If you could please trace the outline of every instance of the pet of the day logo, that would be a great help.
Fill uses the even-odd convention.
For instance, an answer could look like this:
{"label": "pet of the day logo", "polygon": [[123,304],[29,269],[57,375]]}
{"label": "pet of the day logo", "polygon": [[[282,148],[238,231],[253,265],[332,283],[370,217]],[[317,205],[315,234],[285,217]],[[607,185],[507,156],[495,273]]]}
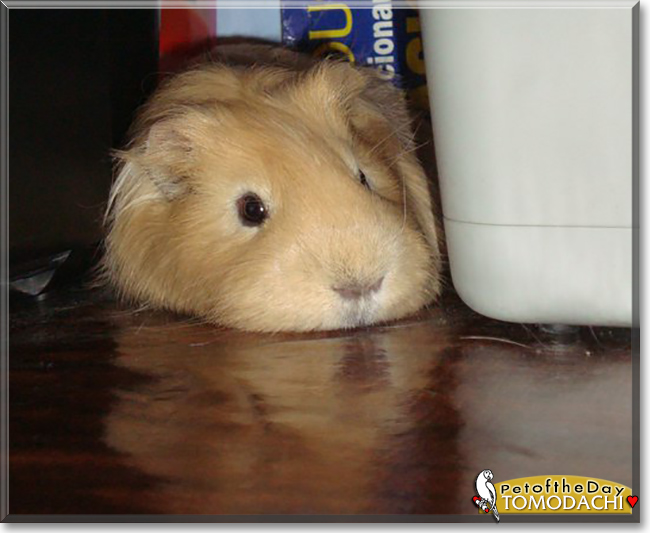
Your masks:
{"label": "pet of the day logo", "polygon": [[638,496],[633,496],[630,488],[623,485],[600,479],[578,476],[548,475],[515,479],[492,484],[493,475],[491,470],[483,470],[476,478],[476,491],[478,495],[473,498],[475,505],[483,512],[487,513],[491,512],[498,523],[500,518],[496,503],[498,497],[500,513],[504,515],[511,514],[631,514],[633,509],[638,502]]}
{"label": "pet of the day logo", "polygon": [[500,517],[496,505],[497,493],[495,488],[491,481],[493,478],[493,474],[491,470],[487,469],[479,473],[475,481],[476,492],[479,496],[474,496],[473,500],[476,506],[482,511],[486,513],[492,512],[493,515],[498,524]]}
{"label": "pet of the day logo", "polygon": [[502,513],[551,513],[574,514],[631,514],[639,498],[632,496],[631,489],[623,485],[600,479],[577,476],[550,475],[516,479],[497,483],[497,491],[503,502]]}

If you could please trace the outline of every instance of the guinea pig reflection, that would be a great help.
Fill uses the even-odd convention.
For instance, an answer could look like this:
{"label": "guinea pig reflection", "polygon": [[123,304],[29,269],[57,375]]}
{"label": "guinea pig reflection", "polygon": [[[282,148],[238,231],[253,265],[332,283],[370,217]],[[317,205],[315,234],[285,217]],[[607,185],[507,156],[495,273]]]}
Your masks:
{"label": "guinea pig reflection", "polygon": [[[389,334],[378,332],[359,337],[305,340],[279,340],[269,337],[248,335],[214,341],[214,332],[207,328],[192,328],[188,334],[170,334],[167,328],[146,328],[126,331],[119,340],[117,364],[151,378],[133,390],[121,390],[106,423],[106,443],[125,457],[125,463],[161,480],[150,501],[159,502],[164,513],[343,513],[388,512],[396,509],[381,501],[382,492],[389,483],[396,452],[401,461],[411,456],[409,449],[393,449],[392,438],[416,429],[420,418],[411,411],[420,396],[435,398],[428,390],[446,343],[446,332],[433,330],[425,324],[404,330],[392,328]],[[447,462],[449,453],[436,453],[435,444],[425,449]],[[418,491],[430,493],[426,486]]]}
{"label": "guinea pig reflection", "polygon": [[225,48],[224,55],[168,80],[144,107],[133,128],[133,141],[119,155],[118,175],[111,192],[104,264],[106,276],[125,298],[156,307],[192,314],[222,325],[259,331],[347,329],[407,316],[434,300],[440,291],[438,238],[427,178],[414,153],[410,120],[401,93],[370,70],[335,61],[315,61],[291,52],[261,46]]}

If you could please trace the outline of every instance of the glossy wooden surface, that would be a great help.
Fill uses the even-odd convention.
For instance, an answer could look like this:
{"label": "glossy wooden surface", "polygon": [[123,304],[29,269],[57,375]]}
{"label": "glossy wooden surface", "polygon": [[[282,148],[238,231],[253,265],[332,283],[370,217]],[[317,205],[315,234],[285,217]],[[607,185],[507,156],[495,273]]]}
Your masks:
{"label": "glossy wooden surface", "polygon": [[221,514],[295,513],[306,514],[477,514],[472,502],[474,477],[485,468],[493,469],[496,481],[542,474],[589,475],[632,486],[632,375],[630,330],[583,328],[560,336],[533,327],[500,323],[476,315],[449,293],[438,306],[399,323],[353,331],[295,335],[261,335],[225,330],[160,313],[127,311],[97,292],[77,289],[55,293],[36,303],[12,302],[10,352],[10,513],[166,513]]}

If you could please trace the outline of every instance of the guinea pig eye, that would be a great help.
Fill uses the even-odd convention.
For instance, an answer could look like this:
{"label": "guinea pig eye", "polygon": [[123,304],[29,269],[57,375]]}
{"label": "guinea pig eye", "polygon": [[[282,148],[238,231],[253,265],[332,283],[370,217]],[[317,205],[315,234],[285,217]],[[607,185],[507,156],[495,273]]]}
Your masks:
{"label": "guinea pig eye", "polygon": [[239,199],[237,203],[239,218],[243,225],[251,227],[261,225],[268,217],[268,209],[260,198],[255,193],[247,193]]}
{"label": "guinea pig eye", "polygon": [[358,177],[361,184],[369,190],[371,190],[371,187],[363,171],[359,170],[359,174]]}

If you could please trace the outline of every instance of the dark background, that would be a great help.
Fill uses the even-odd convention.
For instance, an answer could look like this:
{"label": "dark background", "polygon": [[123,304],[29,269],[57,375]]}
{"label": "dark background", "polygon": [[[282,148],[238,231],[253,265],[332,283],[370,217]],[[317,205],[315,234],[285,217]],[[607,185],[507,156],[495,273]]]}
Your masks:
{"label": "dark background", "polygon": [[112,176],[110,151],[123,143],[134,112],[155,85],[158,55],[158,10],[116,10],[80,9],[44,10],[12,9],[9,19],[9,167],[10,275],[14,278],[47,264],[49,256],[64,251],[86,249],[101,240],[101,221]]}

